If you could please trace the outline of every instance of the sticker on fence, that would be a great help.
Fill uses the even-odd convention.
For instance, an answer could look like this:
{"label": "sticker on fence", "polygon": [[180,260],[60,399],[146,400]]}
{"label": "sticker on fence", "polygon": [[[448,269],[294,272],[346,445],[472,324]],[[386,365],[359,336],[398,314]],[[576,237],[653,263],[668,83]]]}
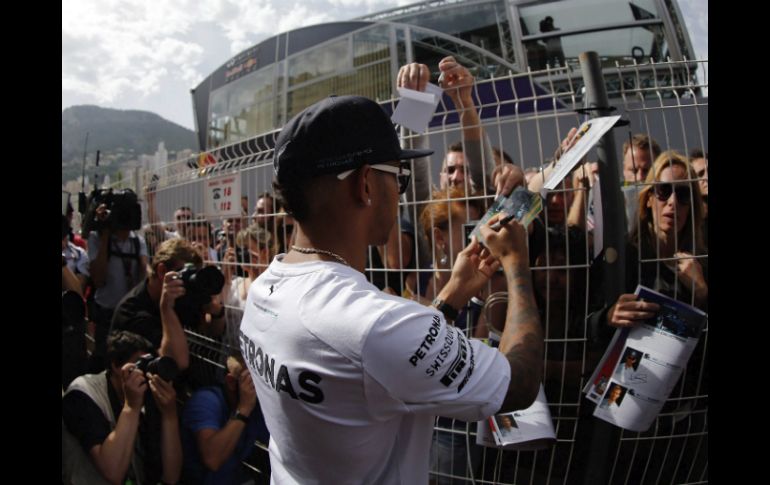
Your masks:
{"label": "sticker on fence", "polygon": [[205,212],[211,216],[225,216],[240,215],[241,211],[241,181],[240,174],[233,174],[209,179],[205,181],[204,190]]}

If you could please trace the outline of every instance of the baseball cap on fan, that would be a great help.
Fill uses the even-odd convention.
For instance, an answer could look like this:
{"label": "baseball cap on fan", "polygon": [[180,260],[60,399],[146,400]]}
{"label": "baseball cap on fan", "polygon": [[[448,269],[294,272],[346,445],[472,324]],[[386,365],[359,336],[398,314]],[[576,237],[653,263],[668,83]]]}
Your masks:
{"label": "baseball cap on fan", "polygon": [[424,157],[433,153],[433,150],[410,150],[401,148],[395,128],[387,114],[375,101],[359,96],[330,96],[310,106],[291,119],[280,132],[276,142],[274,154],[274,167],[278,183],[285,184],[293,180],[311,178],[319,175],[338,173],[348,170],[389,161]]}

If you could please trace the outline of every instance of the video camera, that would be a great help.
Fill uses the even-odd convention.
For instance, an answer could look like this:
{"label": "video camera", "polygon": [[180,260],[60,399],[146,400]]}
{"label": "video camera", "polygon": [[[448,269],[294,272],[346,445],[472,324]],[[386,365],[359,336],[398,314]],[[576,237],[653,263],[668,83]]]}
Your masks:
{"label": "video camera", "polygon": [[200,313],[201,307],[211,301],[211,297],[221,292],[225,282],[223,274],[219,269],[213,266],[206,266],[198,270],[193,263],[187,263],[184,268],[179,273],[179,277],[183,281],[185,289],[185,294],[177,299],[175,303],[175,310],[180,319],[184,323],[190,324],[189,320],[185,321],[187,317],[195,319]]}
{"label": "video camera", "polygon": [[[138,230],[141,226],[141,208],[136,193],[130,189],[115,190],[111,189],[99,189],[92,191],[89,197],[87,215],[85,219],[89,226],[87,230],[100,231],[106,228],[113,230]],[[105,204],[108,211],[107,219],[102,221],[95,218],[96,210],[101,204]]]}
{"label": "video camera", "polygon": [[141,356],[135,364],[138,369],[145,373],[149,372],[157,375],[167,382],[172,382],[179,375],[179,369],[174,359],[167,356],[162,356],[156,357],[149,353]]}

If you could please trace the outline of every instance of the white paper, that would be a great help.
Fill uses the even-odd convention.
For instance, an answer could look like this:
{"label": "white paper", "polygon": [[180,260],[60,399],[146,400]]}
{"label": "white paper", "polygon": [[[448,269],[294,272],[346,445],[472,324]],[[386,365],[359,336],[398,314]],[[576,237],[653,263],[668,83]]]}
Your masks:
{"label": "white paper", "polygon": [[562,180],[580,161],[588,152],[615,123],[620,119],[619,115],[595,118],[585,122],[581,126],[578,132],[578,139],[576,143],[560,157],[549,177],[545,182],[543,188],[549,190],[555,189]]}
{"label": "white paper", "polygon": [[[537,398],[531,406],[526,409],[508,413],[499,414],[488,418],[484,421],[478,422],[476,442],[479,445],[509,449],[524,450],[531,450],[548,448],[556,439],[552,420],[542,384],[541,384]],[[509,419],[510,427],[505,427],[503,421]]]}
{"label": "white paper", "polygon": [[434,114],[443,93],[443,90],[438,86],[428,83],[424,92],[403,88],[398,88],[401,98],[391,117],[392,121],[408,128],[413,131],[420,133],[424,133]]}
{"label": "white paper", "polygon": [[625,328],[617,331],[585,389],[588,399],[598,404],[594,416],[632,431],[644,432],[649,428],[675,386],[694,350],[708,315],[698,309],[639,285],[634,293],[642,300],[659,304],[661,308],[655,317],[631,329]]}
{"label": "white paper", "polygon": [[593,186],[591,189],[589,196],[589,207],[593,212],[592,222],[593,228],[593,255],[595,259],[598,256],[603,248],[603,215],[601,191],[599,176],[597,175]]}
{"label": "white paper", "polygon": [[637,185],[629,185],[621,187],[621,191],[624,197],[627,226],[627,234],[630,236],[638,224],[638,220],[637,213],[638,215],[639,192],[642,188]]}

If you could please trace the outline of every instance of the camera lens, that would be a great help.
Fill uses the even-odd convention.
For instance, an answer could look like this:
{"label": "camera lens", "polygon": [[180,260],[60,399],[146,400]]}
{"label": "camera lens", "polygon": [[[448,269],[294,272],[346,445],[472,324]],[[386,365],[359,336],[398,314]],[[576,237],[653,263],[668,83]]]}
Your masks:
{"label": "camera lens", "polygon": [[196,286],[201,293],[209,296],[219,294],[224,286],[224,276],[216,267],[208,266],[199,270],[190,278],[190,282]]}
{"label": "camera lens", "polygon": [[147,369],[148,372],[159,375],[164,381],[171,382],[179,375],[179,370],[177,365],[173,358],[165,356],[161,356],[153,360],[148,364]]}

